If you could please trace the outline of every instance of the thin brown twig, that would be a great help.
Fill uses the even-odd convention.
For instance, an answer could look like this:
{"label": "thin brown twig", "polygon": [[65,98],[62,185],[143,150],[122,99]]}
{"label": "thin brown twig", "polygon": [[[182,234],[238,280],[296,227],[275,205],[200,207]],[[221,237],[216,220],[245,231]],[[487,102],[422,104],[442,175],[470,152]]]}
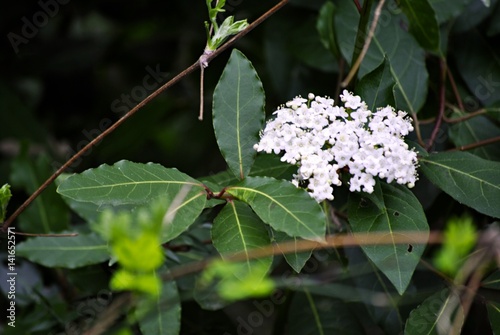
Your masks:
{"label": "thin brown twig", "polygon": [[[369,233],[341,234],[327,235],[324,241],[318,241],[304,240],[280,243],[279,246],[275,245],[271,245],[262,248],[249,250],[245,252],[235,253],[222,256],[224,260],[234,262],[245,260],[249,258],[254,259],[274,255],[318,249],[338,248],[365,245],[404,244],[438,244],[442,242],[442,233],[435,231],[428,233],[408,232],[399,235],[383,233]],[[221,258],[217,257],[213,257],[199,262],[183,265],[172,269],[163,279],[169,279],[176,278],[201,271],[211,262]]]}
{"label": "thin brown twig", "polygon": [[458,123],[465,121],[478,116],[481,115],[487,114],[487,110],[483,108],[476,111],[469,113],[466,114],[460,117],[454,118],[449,118],[445,116],[443,118],[444,121],[451,124]]}
{"label": "thin brown twig", "polygon": [[13,233],[17,235],[36,237],[74,237],[80,235],[77,233],[64,233],[60,234],[54,233],[47,234],[39,233],[41,234],[33,233],[15,232]]}
{"label": "thin brown twig", "polygon": [[463,102],[457,88],[453,75],[451,72],[452,71],[447,71],[447,75],[448,79],[453,91],[454,95],[460,110],[462,111],[466,111],[465,110],[463,103]]}
{"label": "thin brown twig", "polygon": [[341,84],[342,87],[347,87],[352,79],[353,79],[359,68],[367,52],[370,45],[381,14],[381,10],[386,0],[380,0],[375,10],[374,17],[371,25],[366,39],[360,54],[356,60],[347,76]]}
{"label": "thin brown twig", "polygon": [[432,147],[435,140],[438,134],[444,117],[445,111],[446,96],[445,95],[445,85],[447,69],[447,65],[445,59],[440,59],[441,81],[440,83],[439,104],[439,113],[435,125],[428,143],[427,142],[426,148],[428,151]]}
{"label": "thin brown twig", "polygon": [[[102,140],[143,107],[164,91],[177,83],[186,76],[193,72],[201,66],[198,60],[169,81],[152,93],[132,109],[124,115],[111,126],[91,141],[71,158],[55,172],[3,223],[1,230],[5,232],[6,230],[19,215],[61,174],[77,160],[89,150]],[[289,0],[282,0],[277,4],[249,25],[243,30],[225,43],[212,53],[205,58],[208,63],[230,47],[238,40],[244,36],[288,3]]]}
{"label": "thin brown twig", "polygon": [[447,150],[448,151],[465,151],[488,145],[495,143],[500,142],[500,136],[496,136],[498,137],[495,137],[480,141],[470,144],[462,146]]}

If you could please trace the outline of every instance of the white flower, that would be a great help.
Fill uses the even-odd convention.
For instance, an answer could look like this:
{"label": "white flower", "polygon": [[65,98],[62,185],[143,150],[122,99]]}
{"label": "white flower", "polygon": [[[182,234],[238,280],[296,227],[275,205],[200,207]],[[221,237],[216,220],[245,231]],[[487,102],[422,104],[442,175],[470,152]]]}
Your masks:
{"label": "white flower", "polygon": [[293,176],[292,183],[298,187],[305,185],[311,196],[319,202],[326,200],[333,200],[333,187],[342,185],[339,170],[348,172],[349,191],[373,193],[376,181],[375,177],[413,187],[417,179],[417,153],[409,148],[402,138],[414,129],[406,112],[400,111],[396,113],[393,107],[389,106],[378,109],[374,112],[368,110],[367,105],[360,97],[344,90],[340,98],[345,106],[334,106],[334,99],[308,94],[308,99],[298,97],[288,102],[273,113],[275,119],[268,122],[261,135],[260,142],[253,146],[255,150],[268,153],[282,154],[281,160],[298,166],[297,174]]}

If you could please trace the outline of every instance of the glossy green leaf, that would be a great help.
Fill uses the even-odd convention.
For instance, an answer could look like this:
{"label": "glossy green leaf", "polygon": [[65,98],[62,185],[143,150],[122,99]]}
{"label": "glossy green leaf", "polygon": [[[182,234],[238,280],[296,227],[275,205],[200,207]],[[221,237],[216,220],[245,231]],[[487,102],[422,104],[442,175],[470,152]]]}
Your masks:
{"label": "glossy green leaf", "polygon": [[[488,106],[500,100],[499,96],[500,82],[500,54],[492,47],[491,42],[487,40],[477,30],[472,30],[468,32],[457,36],[452,40],[454,50],[453,54],[460,74],[464,80],[470,91],[483,105]],[[464,40],[468,41],[467,46],[463,42]]]}
{"label": "glossy green leaf", "polygon": [[[449,128],[449,135],[455,146],[459,147],[500,136],[500,128],[488,118],[483,116],[478,116],[471,119],[461,122],[455,124]],[[496,143],[491,143],[493,144],[478,147],[467,152],[469,152],[484,159],[500,161],[500,146]]]}
{"label": "glossy green leaf", "polygon": [[215,89],[213,97],[213,122],[216,139],[221,152],[232,172],[241,179],[248,175],[254,161],[256,152],[253,147],[258,141],[258,134],[263,125],[265,116],[264,110],[265,102],[265,96],[261,81],[251,63],[240,51],[234,49]]}
{"label": "glossy green leaf", "polygon": [[135,315],[138,320],[139,327],[143,334],[154,335],[176,335],[180,333],[181,319],[181,307],[179,295],[175,280],[166,280],[162,282],[160,295],[153,297],[141,297],[138,303],[135,311]]}
{"label": "glossy green leaf", "polygon": [[[358,74],[360,78],[371,72],[381,64],[386,56],[389,60],[393,77],[396,83],[395,91],[396,107],[409,112],[419,112],[426,99],[428,74],[425,63],[425,52],[408,32],[403,29],[401,23],[405,19],[399,14],[394,14],[388,10],[384,10],[378,25],[374,38],[362,63]],[[334,21],[336,34],[340,50],[344,58],[350,62],[354,51],[357,31],[357,23],[360,17],[353,1],[342,1],[337,4]]]}
{"label": "glossy green leaf", "polygon": [[500,290],[500,270],[497,269],[497,270],[490,275],[482,281],[481,285],[486,288]]}
{"label": "glossy green leaf", "polygon": [[[417,198],[405,186],[395,185],[379,182],[375,188],[375,192],[371,194],[361,193],[353,193],[348,204],[349,222],[353,232],[358,233],[384,233],[394,238],[398,236],[404,236],[406,232],[420,233],[424,236],[428,235],[429,229],[424,212]],[[363,250],[368,257],[387,277],[396,288],[399,293],[403,294],[409,284],[414,271],[426,246],[415,242],[410,245],[393,243],[385,245],[371,245],[366,241],[360,239],[360,243]]]}
{"label": "glossy green leaf", "polygon": [[239,277],[243,277],[252,272],[256,263],[261,264],[257,266],[270,268],[272,263],[272,255],[256,258],[252,258],[252,250],[258,250],[270,246],[270,239],[266,226],[247,204],[237,201],[229,201],[214,220],[212,231],[212,239],[214,247],[222,254],[222,257],[237,253],[245,253],[246,259],[240,263],[246,264],[243,274],[235,274]]}
{"label": "glossy green leaf", "polygon": [[409,317],[406,322],[404,335],[412,335],[416,334],[429,335],[435,335],[448,334],[451,327],[456,318],[460,318],[463,325],[464,313],[458,297],[454,293],[450,293],[449,289],[444,289],[434,294],[428,298],[419,306],[411,312]]}
{"label": "glossy green leaf", "polygon": [[106,242],[101,239],[97,234],[90,234],[88,235],[79,235],[75,237],[38,237],[32,238],[18,244],[16,248],[17,255],[24,257],[35,263],[48,267],[60,267],[72,269],[92,264],[100,263],[109,259],[108,247]]}
{"label": "glossy green leaf", "polygon": [[[304,266],[306,262],[310,259],[312,253],[312,249],[308,251],[304,251],[298,252],[299,251],[290,252],[286,252],[282,251],[283,256],[284,256],[286,261],[292,268],[295,272],[299,273]],[[300,239],[296,237],[292,237],[282,232],[273,230],[273,236],[276,243],[277,248],[281,251],[280,243],[290,243],[294,242],[296,245]]]}
{"label": "glossy green leaf", "polygon": [[439,24],[447,21],[460,15],[466,6],[472,0],[456,0],[452,1],[444,0],[429,0],[429,3],[433,8],[436,15],[436,18]]}
{"label": "glossy green leaf", "polygon": [[491,301],[487,303],[487,308],[490,324],[494,335],[499,335],[500,333],[500,303],[496,302],[491,302]]}
{"label": "glossy green leaf", "polygon": [[386,59],[375,69],[371,72],[367,74],[360,80],[356,86],[356,94],[362,97],[367,104],[370,110],[375,111],[377,107],[384,107],[388,105],[394,106],[395,102],[393,93],[395,82],[392,76],[389,61]]}
{"label": "glossy green leaf", "polygon": [[[60,197],[55,192],[55,186],[51,183],[44,192],[37,197],[34,201],[19,217],[19,225],[22,230],[32,233],[42,233],[59,232],[68,228],[69,216],[69,210]],[[45,155],[41,155],[35,159],[28,157],[28,153],[24,151],[12,163],[11,183],[13,188],[22,188],[29,194],[33,193],[53,172],[50,165],[50,159]]]}
{"label": "glossy green leaf", "polygon": [[445,152],[428,155],[430,156],[420,158],[421,170],[429,180],[457,201],[466,205],[484,214],[499,218],[500,216],[500,208],[498,205],[500,202],[500,163],[486,160],[465,152]]}
{"label": "glossy green leaf", "polygon": [[316,24],[316,28],[320,36],[321,42],[325,48],[329,50],[337,59],[341,53],[339,52],[334,31],[333,21],[335,6],[332,2],[328,1],[321,7],[319,14]]}
{"label": "glossy green leaf", "polygon": [[4,222],[6,215],[7,210],[7,206],[12,196],[12,194],[10,190],[10,185],[8,184],[4,184],[0,189],[0,222]]}
{"label": "glossy green leaf", "polygon": [[240,183],[227,189],[227,193],[249,204],[257,215],[266,223],[275,229],[286,233],[291,236],[314,240],[323,240],[325,233],[325,216],[321,208],[318,204],[305,190],[297,188],[290,182],[266,177],[248,177]]}
{"label": "glossy green leaf", "polygon": [[313,335],[339,334],[350,335],[361,335],[366,333],[363,329],[360,322],[346,302],[336,299],[314,295],[305,290],[305,292],[297,292],[293,297],[289,311],[288,318],[288,323],[289,335],[302,335],[306,334]]}
{"label": "glossy green leaf", "polygon": [[116,211],[121,210],[132,210],[149,203],[153,200],[161,197],[168,206],[169,216],[174,220],[162,227],[162,241],[167,241],[176,237],[188,228],[200,214],[206,203],[206,194],[201,183],[175,169],[169,169],[157,164],[142,164],[125,161],[121,161],[111,166],[105,164],[95,169],[89,169],[80,174],[71,175],[59,185],[58,190],[60,194],[77,202],[85,203],[85,205],[75,208],[83,208],[86,214],[93,208],[99,211],[103,211],[107,208],[111,208]]}
{"label": "glossy green leaf", "polygon": [[427,0],[414,1],[408,0],[401,0],[399,4],[405,14],[409,20],[409,32],[415,37],[418,42],[424,49],[436,52],[439,50],[439,27],[434,10]]}

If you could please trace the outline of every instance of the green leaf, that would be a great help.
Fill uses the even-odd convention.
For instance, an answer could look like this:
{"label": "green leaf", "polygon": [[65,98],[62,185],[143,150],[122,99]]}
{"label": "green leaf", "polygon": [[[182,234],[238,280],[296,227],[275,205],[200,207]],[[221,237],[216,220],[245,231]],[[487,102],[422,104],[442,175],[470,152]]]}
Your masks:
{"label": "green leaf", "polygon": [[154,335],[176,335],[180,333],[181,313],[181,308],[179,294],[175,280],[166,280],[162,282],[161,290],[161,294],[155,297],[143,297],[139,300],[135,311],[135,315],[138,320],[139,327],[143,334]]}
{"label": "green leaf", "polygon": [[[478,116],[471,119],[461,122],[455,124],[449,128],[449,134],[450,138],[457,147],[459,147],[500,136],[500,128],[488,118],[483,116]],[[500,161],[500,145],[493,143],[492,144],[478,147],[467,152],[469,152],[484,159]]]}
{"label": "green leaf", "polygon": [[[312,249],[308,251],[302,252],[293,251],[295,252],[282,252],[283,255],[288,264],[292,267],[295,272],[299,273],[304,266],[306,262],[310,259],[312,253]],[[280,243],[289,243],[293,242],[297,243],[300,239],[296,237],[292,237],[282,232],[273,230],[273,236],[277,244],[277,248],[281,251],[280,247]]]}
{"label": "green leaf", "polygon": [[394,106],[395,102],[393,93],[395,82],[392,76],[389,61],[386,59],[374,70],[363,77],[356,86],[356,94],[362,97],[367,104],[369,109],[375,111],[377,107],[383,107],[389,105]]}
{"label": "green leaf", "polygon": [[312,240],[323,240],[326,230],[325,223],[326,221],[324,213],[319,205],[305,190],[297,188],[290,182],[277,180],[272,178],[262,177],[248,177],[240,183],[227,189],[227,193],[249,204],[257,215],[266,223],[275,229],[284,232],[290,236],[299,237]]}
{"label": "green leaf", "polygon": [[[499,100],[498,91],[500,84],[500,55],[488,40],[476,30],[470,30],[469,32],[455,36],[453,40],[453,55],[456,61],[457,68],[470,91],[484,106],[488,106]],[[464,45],[463,41],[467,41],[467,45]]]}
{"label": "green leaf", "polygon": [[436,18],[439,24],[443,23],[447,21],[460,15],[466,6],[472,0],[456,0],[452,1],[444,0],[429,0],[429,3],[433,8],[436,15]]}
{"label": "green leaf", "polygon": [[289,309],[288,322],[289,335],[337,334],[350,335],[359,335],[366,334],[354,313],[345,302],[338,299],[335,299],[313,295],[306,289],[304,293],[298,292],[294,295]]}
{"label": "green leaf", "polygon": [[320,39],[323,45],[326,49],[330,50],[335,57],[338,58],[340,54],[337,44],[334,31],[333,21],[335,6],[332,2],[328,1],[321,7],[319,14],[316,25],[316,28],[320,36]]}
{"label": "green leaf", "polygon": [[[41,195],[37,197],[34,201],[19,217],[19,224],[22,230],[32,233],[42,233],[59,232],[68,228],[69,216],[69,211],[65,204],[55,191],[55,186],[51,184],[47,188]],[[11,183],[13,188],[23,188],[27,193],[32,194],[52,173],[49,158],[45,155],[41,155],[35,160],[27,155],[26,147],[23,151],[12,163]]]}
{"label": "green leaf", "polygon": [[404,335],[422,334],[423,335],[434,335],[447,334],[456,317],[460,318],[463,324],[464,314],[459,298],[453,293],[450,294],[450,290],[444,289],[434,294],[428,298],[419,306],[411,312],[409,317],[406,322]]}
{"label": "green leaf", "polygon": [[[92,206],[98,211],[103,211],[108,207],[115,211],[124,210],[130,211],[149,203],[160,197],[168,207],[169,215],[174,218],[170,223],[162,226],[162,243],[176,237],[188,228],[200,214],[206,203],[206,195],[202,184],[194,179],[180,172],[176,169],[168,169],[158,164],[142,164],[125,161],[121,161],[111,166],[104,164],[97,168],[87,170],[80,174],[73,175],[64,180],[58,187],[58,193],[74,201],[86,203],[83,207],[87,216]],[[174,207],[170,207],[172,203]]]}
{"label": "green leaf", "polygon": [[[426,99],[428,74],[425,63],[425,52],[408,32],[403,29],[400,23],[404,18],[400,15],[393,14],[389,11],[384,11],[374,37],[358,73],[359,79],[371,72],[381,64],[386,56],[389,61],[392,75],[396,83],[395,91],[396,107],[409,112],[419,112]],[[357,31],[357,26],[360,16],[352,1],[342,1],[337,4],[334,23],[337,39],[341,53],[346,60],[350,61],[354,51]]]}
{"label": "green leaf", "polygon": [[215,89],[213,97],[213,122],[216,139],[221,152],[232,172],[241,179],[248,175],[254,161],[256,153],[253,147],[259,140],[258,134],[263,125],[265,115],[264,111],[265,97],[261,81],[251,63],[240,51],[234,49]]}
{"label": "green leaf", "polygon": [[252,259],[252,250],[259,250],[270,246],[270,238],[266,226],[252,210],[249,206],[238,201],[229,201],[214,220],[212,231],[212,239],[214,247],[221,253],[223,258],[228,255],[235,253],[244,253],[247,257],[241,263],[246,265],[243,274],[235,274],[239,277],[243,277],[253,272],[253,269],[258,262],[257,266],[270,268],[272,263],[273,255]]}
{"label": "green leaf", "polygon": [[485,160],[466,152],[444,152],[429,155],[429,156],[420,158],[421,170],[429,180],[457,201],[466,205],[484,214],[500,218],[500,208],[497,203],[500,203],[500,163]]}
{"label": "green leaf", "polygon": [[[380,182],[375,185],[375,192],[371,194],[361,193],[352,193],[348,203],[349,223],[354,233],[384,233],[394,238],[398,236],[404,236],[406,232],[420,233],[424,236],[428,236],[429,229],[424,212],[417,198],[405,186],[395,185]],[[402,296],[409,284],[414,271],[426,246],[415,242],[410,245],[393,243],[386,245],[369,245],[369,241],[360,240],[362,249],[368,257],[387,277]]]}
{"label": "green leaf", "polygon": [[500,290],[500,270],[497,269],[497,270],[490,275],[485,279],[481,282],[482,287],[493,289]]}
{"label": "green leaf", "polygon": [[7,206],[12,196],[12,194],[10,190],[10,185],[8,184],[4,184],[0,189],[0,222],[4,222],[6,216],[6,212]]}
{"label": "green leaf", "polygon": [[19,243],[16,249],[17,255],[24,257],[35,263],[48,267],[62,267],[72,269],[92,264],[100,263],[109,259],[108,246],[98,235],[92,233],[88,235],[79,235],[75,237],[37,237],[29,239],[27,241]]}
{"label": "green leaf", "polygon": [[132,291],[141,294],[145,294],[152,297],[160,296],[161,290],[161,282],[155,271],[147,272],[143,272],[131,271],[125,268],[120,268],[114,272],[109,285],[112,290],[123,291]]}
{"label": "green leaf", "polygon": [[406,0],[400,0],[399,3],[403,11],[408,18],[410,25],[409,30],[410,32],[424,49],[436,52],[439,52],[439,27],[434,10],[433,9],[427,0],[416,1]]}
{"label": "green leaf", "polygon": [[496,302],[492,302],[490,301],[488,302],[487,303],[487,308],[490,324],[494,335],[500,335],[500,303]]}

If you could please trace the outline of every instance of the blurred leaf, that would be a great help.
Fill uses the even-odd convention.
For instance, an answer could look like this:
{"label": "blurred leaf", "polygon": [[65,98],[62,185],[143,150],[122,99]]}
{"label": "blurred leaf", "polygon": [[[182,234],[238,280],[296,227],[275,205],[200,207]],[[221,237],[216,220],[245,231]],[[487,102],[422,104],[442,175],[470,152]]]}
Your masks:
{"label": "blurred leaf", "polygon": [[[449,135],[455,146],[459,147],[475,143],[492,138],[500,136],[500,128],[488,118],[484,116],[478,116],[471,119],[461,122],[456,123],[449,128]],[[469,151],[467,151],[479,157],[490,160],[500,161],[500,145],[493,143],[492,144],[476,148]]]}
{"label": "blurred leaf", "polygon": [[335,299],[313,295],[306,290],[304,293],[298,291],[293,297],[288,315],[288,323],[289,335],[302,335],[306,334],[311,335],[317,334],[319,335],[328,334],[359,335],[366,334],[360,322],[351,310],[346,302]]}
{"label": "blurred leaf", "polygon": [[[284,257],[288,264],[292,267],[295,272],[299,273],[306,263],[310,258],[312,253],[312,249],[308,251],[300,252],[295,251],[295,252],[282,252]],[[292,237],[282,232],[273,230],[273,236],[275,240],[277,248],[281,250],[280,243],[289,243],[293,242],[297,243],[301,240],[296,237]]]}
{"label": "blurred leaf", "polygon": [[469,4],[472,0],[456,0],[452,1],[444,0],[429,0],[429,4],[431,5],[434,10],[437,20],[439,24],[443,23],[460,15],[468,3]]}
{"label": "blurred leaf", "polygon": [[500,6],[496,6],[496,7],[492,15],[491,14],[491,19],[489,23],[488,34],[490,36],[494,36],[500,33]]}
{"label": "blurred leaf", "polygon": [[139,327],[143,334],[154,335],[176,335],[180,333],[181,319],[181,306],[177,286],[175,280],[166,280],[162,282],[161,290],[161,294],[155,297],[141,297],[135,310],[135,315],[139,322]]}
{"label": "blurred leaf", "polygon": [[457,201],[466,205],[484,214],[499,218],[500,216],[500,207],[497,205],[500,201],[500,175],[498,172],[500,169],[500,163],[485,160],[466,152],[445,152],[441,153],[431,154],[429,156],[420,158],[420,168],[429,180]]}
{"label": "blurred leaf", "polygon": [[112,290],[123,291],[132,291],[141,294],[145,294],[151,297],[156,297],[160,295],[161,291],[161,281],[155,271],[144,272],[134,271],[122,267],[114,272],[109,285]]}
{"label": "blurred leaf", "polygon": [[459,33],[467,31],[473,31],[473,28],[477,26],[485,20],[491,13],[496,5],[497,0],[493,0],[493,6],[488,7],[483,4],[482,0],[471,0],[467,2],[467,7],[463,10],[461,14],[455,21],[453,27],[453,33]]}
{"label": "blurred leaf", "polygon": [[[111,208],[115,211],[122,210],[133,210],[142,205],[150,203],[153,199],[161,198],[164,204],[175,204],[175,208],[169,208],[169,214],[174,219],[168,224],[162,226],[162,241],[165,242],[176,237],[188,228],[200,214],[206,203],[206,194],[201,183],[175,169],[168,169],[158,164],[142,164],[125,161],[121,161],[111,166],[105,164],[95,169],[89,169],[80,174],[71,175],[59,185],[58,190],[60,194],[77,202],[91,203],[99,211],[103,211],[107,208]],[[89,207],[83,206],[84,210],[88,213]]]}
{"label": "blurred leaf", "polygon": [[500,290],[500,270],[497,269],[497,270],[490,275],[482,281],[482,287],[493,289]]}
{"label": "blurred leaf", "polygon": [[473,219],[469,216],[464,216],[460,218],[453,218],[449,219],[445,228],[443,244],[442,245],[434,259],[435,267],[445,273],[454,277],[463,264],[463,260],[470,252],[476,243],[477,237],[477,231],[473,224]]}
{"label": "blurred leaf", "polygon": [[409,20],[410,25],[409,30],[423,48],[430,51],[439,52],[439,28],[435,13],[427,0],[416,1],[406,0],[401,0],[399,3],[403,11]]}
{"label": "blurred leaf", "polygon": [[335,6],[331,1],[327,1],[321,8],[316,24],[316,28],[320,36],[320,40],[324,47],[328,50],[338,59],[340,55],[335,37],[333,21],[334,16]]}
{"label": "blurred leaf", "polygon": [[79,235],[75,237],[39,237],[31,238],[18,244],[16,249],[17,255],[24,257],[35,263],[48,267],[62,267],[72,269],[92,264],[100,263],[109,259],[108,246],[98,235],[92,233],[88,235]]}
{"label": "blurred leaf", "polygon": [[[376,69],[383,61],[385,57],[389,60],[392,74],[396,83],[395,90],[396,108],[410,112],[418,112],[426,101],[428,75],[425,63],[425,53],[411,35],[402,28],[400,23],[404,18],[400,15],[392,15],[390,11],[384,11],[384,20],[380,20],[374,38],[362,63],[358,74],[360,78]],[[334,21],[336,34],[341,53],[346,60],[350,61],[354,51],[357,31],[357,23],[360,17],[353,1],[342,1],[338,3]]]}
{"label": "blurred leaf", "polygon": [[500,333],[500,303],[496,302],[492,302],[491,301],[487,302],[487,308],[490,324],[494,335],[499,335]]}
{"label": "blurred leaf", "polygon": [[[424,236],[428,236],[429,229],[424,212],[418,200],[405,186],[395,185],[379,182],[375,188],[375,192],[371,194],[361,193],[352,193],[348,206],[349,218],[350,225],[354,233],[385,233],[391,237],[404,236],[406,232],[420,233]],[[383,272],[396,288],[401,296],[404,293],[411,280],[414,271],[419,262],[425,248],[425,244],[414,243],[409,245],[393,243],[386,245],[370,245],[370,240],[366,241],[360,238],[359,242],[363,250],[373,263]]]}
{"label": "blurred leaf", "polygon": [[264,111],[265,97],[261,81],[251,63],[240,51],[234,49],[228,62],[215,89],[213,99],[213,122],[216,139],[222,154],[232,172],[242,180],[249,173],[255,158],[256,152],[253,147],[258,141],[258,135],[263,125],[265,115]]}
{"label": "blurred leaf", "polygon": [[248,177],[235,186],[229,187],[226,192],[239,199],[249,204],[257,215],[266,223],[275,229],[286,233],[291,236],[314,240],[323,240],[325,233],[325,216],[321,208],[318,204],[305,190],[297,188],[290,182],[277,180],[272,178],[264,177]]}
{"label": "blurred leaf", "polygon": [[242,273],[236,273],[236,277],[243,278],[253,272],[256,265],[260,267],[270,269],[273,259],[272,255],[256,258],[251,258],[252,254],[252,250],[256,250],[271,246],[268,232],[266,226],[252,210],[249,206],[238,201],[229,201],[214,220],[212,231],[212,239],[214,247],[219,251],[223,258],[228,255],[236,253],[243,253],[247,256],[245,260],[240,263],[245,264]]}
{"label": "blurred leaf", "polygon": [[[19,217],[19,224],[22,230],[31,233],[42,233],[59,232],[68,228],[69,216],[69,212],[61,198],[57,195],[55,186],[51,184],[44,191],[41,195],[37,197],[34,201]],[[26,151],[24,150],[12,163],[12,172],[10,178],[13,187],[19,188],[23,188],[28,194],[32,194],[52,173],[49,158],[45,155],[41,155],[35,160],[29,157]]]}
{"label": "blurred leaf", "polygon": [[406,322],[405,331],[404,335],[422,334],[431,335],[439,335],[448,333],[455,319],[459,317],[463,325],[464,314],[462,306],[458,297],[448,289],[444,289],[434,294],[428,298],[418,307],[411,312],[409,317]]}
{"label": "blurred leaf", "polygon": [[[453,39],[453,43],[454,49],[453,56],[457,64],[457,69],[467,85],[470,91],[484,106],[488,106],[499,100],[500,76],[500,55],[486,38],[474,29],[464,34],[456,35]],[[466,46],[462,41],[468,41]]]}
{"label": "blurred leaf", "polygon": [[6,212],[7,206],[12,196],[12,194],[10,190],[10,185],[8,184],[4,184],[0,189],[0,222],[4,222],[6,216]]}
{"label": "blurred leaf", "polygon": [[388,105],[394,106],[395,102],[393,92],[395,83],[391,73],[390,65],[388,60],[384,58],[384,61],[375,69],[360,79],[356,86],[356,94],[362,97],[363,100],[367,103],[370,110],[375,111],[377,107],[384,107]]}

